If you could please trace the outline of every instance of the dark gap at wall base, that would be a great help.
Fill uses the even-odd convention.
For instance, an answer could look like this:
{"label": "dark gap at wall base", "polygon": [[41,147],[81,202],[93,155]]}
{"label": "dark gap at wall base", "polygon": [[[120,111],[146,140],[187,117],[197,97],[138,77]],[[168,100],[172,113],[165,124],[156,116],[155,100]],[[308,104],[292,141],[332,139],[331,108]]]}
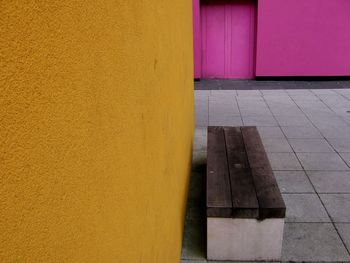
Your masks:
{"label": "dark gap at wall base", "polygon": [[260,78],[252,80],[226,79],[198,79],[194,82],[195,90],[272,90],[295,89],[345,89],[350,88],[350,77],[343,78],[335,77],[326,77],[322,78],[318,77],[288,78],[274,78]]}
{"label": "dark gap at wall base", "polygon": [[350,80],[350,76],[277,76],[279,77],[273,76],[266,76],[262,77],[260,76],[255,78],[256,81],[325,81]]}

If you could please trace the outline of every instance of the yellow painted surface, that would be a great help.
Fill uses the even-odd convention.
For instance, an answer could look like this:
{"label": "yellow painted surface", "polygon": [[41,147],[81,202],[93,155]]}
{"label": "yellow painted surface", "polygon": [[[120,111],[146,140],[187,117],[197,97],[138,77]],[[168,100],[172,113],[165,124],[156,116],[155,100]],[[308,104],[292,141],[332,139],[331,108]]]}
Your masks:
{"label": "yellow painted surface", "polygon": [[179,261],[181,247],[186,195],[189,176],[193,125],[192,38],[191,0],[164,0],[124,1],[87,0],[9,1],[0,3],[0,174],[0,262],[157,262],[166,263]]}

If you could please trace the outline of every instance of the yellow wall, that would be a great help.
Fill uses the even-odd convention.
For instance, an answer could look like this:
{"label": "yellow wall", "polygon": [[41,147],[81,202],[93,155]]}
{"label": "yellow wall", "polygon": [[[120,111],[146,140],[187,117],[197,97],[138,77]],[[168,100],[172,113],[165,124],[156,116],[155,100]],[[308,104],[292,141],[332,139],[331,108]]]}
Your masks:
{"label": "yellow wall", "polygon": [[192,40],[191,1],[183,0],[106,1],[102,0],[89,0],[1,1],[0,8],[0,226],[0,262],[179,262],[186,194],[189,174],[193,125]]}

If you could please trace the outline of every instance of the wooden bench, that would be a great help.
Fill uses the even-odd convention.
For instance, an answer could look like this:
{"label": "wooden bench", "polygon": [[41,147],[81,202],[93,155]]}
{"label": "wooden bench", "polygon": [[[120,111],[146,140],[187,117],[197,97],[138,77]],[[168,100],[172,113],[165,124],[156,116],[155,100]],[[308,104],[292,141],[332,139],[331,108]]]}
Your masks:
{"label": "wooden bench", "polygon": [[207,176],[207,258],[213,260],[279,260],[281,256],[284,222],[286,208],[260,137],[256,127],[208,127]]}

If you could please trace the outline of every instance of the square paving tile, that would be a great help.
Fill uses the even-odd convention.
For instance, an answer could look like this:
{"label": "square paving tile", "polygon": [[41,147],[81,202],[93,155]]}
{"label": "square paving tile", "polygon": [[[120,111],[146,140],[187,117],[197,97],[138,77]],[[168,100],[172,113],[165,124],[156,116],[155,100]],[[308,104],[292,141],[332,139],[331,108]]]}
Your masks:
{"label": "square paving tile", "polygon": [[307,171],[307,173],[313,185],[318,193],[350,193],[350,172],[332,171]]}
{"label": "square paving tile", "polygon": [[300,101],[317,101],[320,99],[317,96],[312,94],[313,95],[308,94],[306,95],[290,95],[290,96],[293,100],[297,102]]}
{"label": "square paving tile", "polygon": [[270,110],[266,107],[252,107],[247,106],[243,107],[239,107],[241,115],[245,116],[256,115],[263,115],[272,116],[272,114]]}
{"label": "square paving tile", "polygon": [[344,224],[340,223],[335,225],[340,235],[346,246],[349,251],[350,249],[350,224]]}
{"label": "square paving tile", "polygon": [[340,153],[340,155],[347,164],[350,168],[350,153]]}
{"label": "square paving tile", "polygon": [[306,125],[308,126],[297,126],[281,127],[282,131],[283,131],[287,138],[294,139],[304,139],[311,138],[309,139],[316,138],[322,138],[322,136],[320,132],[314,127],[310,125]]}
{"label": "square paving tile", "polygon": [[342,170],[349,170],[349,168],[345,163],[340,157],[338,154],[334,153],[297,153],[298,158],[300,161],[305,170],[317,170],[326,171],[335,170],[333,171]]}
{"label": "square paving tile", "polygon": [[209,115],[234,115],[238,115],[240,114],[239,111],[237,104],[235,100],[230,98],[228,99],[226,98],[222,100],[221,99],[213,100],[210,97],[209,104]]}
{"label": "square paving tile", "polygon": [[202,170],[206,165],[207,159],[207,155],[206,151],[194,151],[192,155],[192,170],[196,171],[198,170]]}
{"label": "square paving tile", "polygon": [[283,198],[286,204],[287,211],[286,222],[330,222],[328,215],[321,202],[316,194],[283,194]]}
{"label": "square paving tile", "polygon": [[203,260],[196,260],[182,259],[180,263],[206,263],[209,261]]}
{"label": "square paving tile", "polygon": [[340,139],[332,138],[328,140],[329,142],[332,146],[337,152],[346,153],[350,153],[350,133],[348,138],[344,138]]}
{"label": "square paving tile", "polygon": [[287,170],[302,170],[302,168],[299,162],[294,153],[267,153],[270,162],[273,170],[282,170],[280,171]]}
{"label": "square paving tile", "polygon": [[259,97],[244,97],[244,99],[237,97],[237,99],[238,105],[240,109],[244,108],[253,110],[256,109],[262,109],[260,108],[268,109],[267,105],[264,100],[263,100]]}
{"label": "square paving tile", "polygon": [[197,127],[203,127],[208,126],[208,101],[199,99],[196,98],[195,103],[195,123]]}
{"label": "square paving tile", "polygon": [[330,215],[332,220],[335,222],[344,222],[349,223],[350,221],[350,194],[320,194],[320,197],[327,210]]}
{"label": "square paving tile", "polygon": [[273,116],[268,116],[264,115],[262,116],[256,115],[253,115],[249,116],[242,116],[244,125],[249,126],[278,126],[277,122],[276,121]]}
{"label": "square paving tile", "polygon": [[238,97],[239,96],[262,96],[262,92],[261,94],[260,90],[237,90]]}
{"label": "square paving tile", "polygon": [[[286,89],[286,91],[289,95],[294,96],[298,96],[296,95],[303,96],[311,96],[314,94],[308,89]],[[300,83],[295,83],[298,84]]]}
{"label": "square paving tile", "polygon": [[181,258],[183,259],[202,260],[206,258],[206,238],[205,234],[206,228],[206,220],[186,220],[185,225],[184,237],[183,241],[182,254]]}
{"label": "square paving tile", "polygon": [[285,137],[280,127],[259,127],[261,126],[257,127],[257,128],[262,139],[263,138],[285,138]]}
{"label": "square paving tile", "polygon": [[240,116],[230,115],[222,115],[214,114],[210,113],[209,118],[209,125],[212,126],[242,126],[243,124],[242,120]]}
{"label": "square paving tile", "polygon": [[312,261],[316,261],[323,262],[328,261],[333,262],[350,260],[350,257],[332,224],[328,223],[285,223],[282,258],[283,261],[295,261],[299,262]]}
{"label": "square paving tile", "polygon": [[280,153],[287,152],[293,152],[293,151],[289,144],[287,140],[283,138],[262,138],[262,141],[265,148],[266,152],[272,152],[270,153],[277,152],[282,152]]}
{"label": "square paving tile", "polygon": [[208,120],[208,115],[202,114],[200,114],[196,113],[195,116],[195,126],[198,127],[207,127],[209,123]]}
{"label": "square paving tile", "polygon": [[314,193],[314,190],[306,175],[304,171],[274,171],[275,176],[281,192],[284,193]]}
{"label": "square paving tile", "polygon": [[302,126],[309,125],[310,123],[310,122],[306,117],[301,115],[299,116],[291,116],[279,115],[275,115],[275,117],[280,125],[281,126]]}
{"label": "square paving tile", "polygon": [[[256,263],[260,262],[267,263],[280,263],[280,261],[273,261],[275,262],[269,261],[206,261],[209,263]],[[198,262],[193,262],[196,263]]]}
{"label": "square paving tile", "polygon": [[336,92],[332,90],[328,89],[311,89],[310,91],[315,94],[318,95],[336,95]]}
{"label": "square paving tile", "polygon": [[234,89],[230,90],[210,90],[210,95],[216,97],[216,96],[221,97],[219,96],[226,97],[231,97],[231,98],[235,96],[237,96],[237,94],[236,90],[232,90]]}
{"label": "square paving tile", "polygon": [[[270,109],[273,114],[280,116],[280,119],[282,119],[282,116],[288,117],[291,116],[304,116],[303,112],[296,106],[281,105],[279,106],[270,106]],[[291,123],[287,124],[289,125],[281,125],[284,126],[291,126]]]}
{"label": "square paving tile", "polygon": [[329,127],[319,127],[319,130],[323,135],[325,137],[328,139],[337,138],[349,138],[350,132],[350,128],[349,126],[339,127],[331,126],[327,126]]}
{"label": "square paving tile", "polygon": [[334,152],[334,150],[333,149],[325,139],[289,139],[289,142],[295,152],[314,153],[330,152]]}
{"label": "square paving tile", "polygon": [[207,149],[207,128],[196,128],[194,134],[194,141],[193,150],[196,151],[206,151]]}
{"label": "square paving tile", "polygon": [[204,260],[194,260],[182,259],[180,263],[205,263],[208,261]]}

